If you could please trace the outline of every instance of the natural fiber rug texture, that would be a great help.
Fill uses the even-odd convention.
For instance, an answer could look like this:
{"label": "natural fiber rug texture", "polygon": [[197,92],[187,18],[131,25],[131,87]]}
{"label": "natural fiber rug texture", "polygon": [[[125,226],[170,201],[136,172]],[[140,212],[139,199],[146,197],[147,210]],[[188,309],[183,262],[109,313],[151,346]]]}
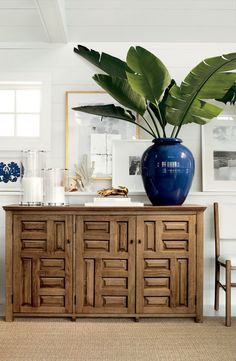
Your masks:
{"label": "natural fiber rug texture", "polygon": [[225,327],[222,318],[206,318],[203,324],[197,324],[191,319],[141,319],[139,323],[135,323],[132,319],[78,319],[76,323],[66,319],[43,319],[31,318],[29,319],[17,319],[10,324],[0,320],[0,361],[7,361],[136,361],[210,361],[223,361],[236,361],[236,320],[234,319],[230,328]]}

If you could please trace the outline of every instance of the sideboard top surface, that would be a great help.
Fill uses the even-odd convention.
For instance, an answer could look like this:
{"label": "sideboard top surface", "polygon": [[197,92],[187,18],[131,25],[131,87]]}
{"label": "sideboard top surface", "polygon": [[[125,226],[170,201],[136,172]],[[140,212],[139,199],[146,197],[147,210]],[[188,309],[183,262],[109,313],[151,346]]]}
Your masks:
{"label": "sideboard top surface", "polygon": [[158,211],[165,212],[170,211],[191,212],[191,211],[198,212],[202,212],[208,207],[204,205],[186,204],[182,205],[162,206],[158,206],[146,205],[142,207],[137,207],[107,206],[93,207],[95,206],[88,207],[80,204],[76,204],[64,206],[27,206],[21,205],[14,204],[10,205],[3,206],[4,211],[35,211],[39,212],[48,211],[55,212],[60,211],[67,212],[102,212],[106,211],[111,212],[120,212],[120,211],[129,213],[132,212],[160,212]]}

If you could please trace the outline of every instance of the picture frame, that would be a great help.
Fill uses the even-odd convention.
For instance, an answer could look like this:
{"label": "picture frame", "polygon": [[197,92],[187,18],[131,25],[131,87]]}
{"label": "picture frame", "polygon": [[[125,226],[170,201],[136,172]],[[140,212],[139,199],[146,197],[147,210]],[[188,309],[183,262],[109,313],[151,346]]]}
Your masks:
{"label": "picture frame", "polygon": [[3,192],[19,192],[21,189],[21,175],[22,159],[21,153],[20,151],[8,150],[1,150],[0,153],[0,191]]}
{"label": "picture frame", "polygon": [[201,127],[202,145],[202,187],[203,191],[236,191],[236,115],[229,113],[218,117],[207,124]]}
{"label": "picture frame", "polygon": [[115,140],[113,143],[113,148],[112,152],[113,156],[113,172],[112,185],[113,187],[122,186],[126,186],[130,192],[145,192],[144,188],[141,175],[141,167],[140,169],[142,155],[147,148],[152,145],[152,139],[140,139],[138,140]]}
{"label": "picture frame", "polygon": [[80,112],[76,112],[71,108],[78,106],[86,105],[105,104],[115,103],[114,99],[104,91],[82,91],[66,91],[66,127],[65,152],[66,168],[68,168],[71,176],[73,176],[75,164],[80,165],[84,154],[88,155],[88,161],[90,165],[94,161],[94,171],[93,180],[111,180],[112,176],[112,143],[114,139],[122,139],[139,138],[139,127],[133,125],[122,120],[114,119],[113,120],[105,118],[101,121],[101,117]]}

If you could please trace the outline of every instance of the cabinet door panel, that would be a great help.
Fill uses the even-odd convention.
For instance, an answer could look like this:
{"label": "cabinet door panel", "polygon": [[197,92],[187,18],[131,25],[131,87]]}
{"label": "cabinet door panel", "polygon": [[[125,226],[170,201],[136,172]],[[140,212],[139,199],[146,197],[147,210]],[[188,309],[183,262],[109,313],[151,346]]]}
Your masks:
{"label": "cabinet door panel", "polygon": [[61,216],[19,215],[14,217],[14,312],[48,313],[72,313],[72,216]]}
{"label": "cabinet door panel", "polygon": [[76,296],[77,304],[76,313],[82,313],[121,314],[134,313],[135,285],[135,221],[135,217],[104,216],[84,217],[77,217],[76,259]]}
{"label": "cabinet door panel", "polygon": [[137,240],[138,238],[137,251],[137,280],[136,284],[137,312],[142,313],[164,314],[165,313],[195,313],[195,301],[196,243],[195,226],[196,220],[194,215],[161,215],[159,216],[139,216],[137,221],[138,227]]}

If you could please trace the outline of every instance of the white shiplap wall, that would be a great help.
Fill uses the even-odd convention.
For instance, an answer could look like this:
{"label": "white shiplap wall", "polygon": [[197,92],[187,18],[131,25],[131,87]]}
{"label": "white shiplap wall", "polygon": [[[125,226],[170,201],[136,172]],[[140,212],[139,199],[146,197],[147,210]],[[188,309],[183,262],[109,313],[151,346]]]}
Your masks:
{"label": "white shiplap wall", "polygon": [[67,23],[70,41],[75,41],[80,38],[83,41],[142,41],[165,42],[226,42],[235,41],[236,19],[236,0],[177,0],[106,0],[66,0],[65,2]]}
{"label": "white shiplap wall", "polygon": [[35,6],[34,0],[0,0],[0,42],[34,42],[32,41],[40,42],[48,41],[47,40],[40,18],[39,14]]}
{"label": "white shiplap wall", "polygon": [[[236,0],[145,0],[59,0],[68,29],[68,41],[116,42],[125,41],[182,42],[235,42],[236,22]],[[56,0],[0,0],[0,42],[48,42],[52,40],[45,30],[45,19],[50,18],[50,25],[48,29],[53,29],[57,23],[56,11],[50,10]],[[37,3],[46,8],[43,20]]]}
{"label": "white shiplap wall", "polygon": [[[51,164],[55,167],[64,167],[65,109],[65,90],[88,90],[97,89],[96,85],[91,78],[96,70],[73,52],[74,44],[70,44],[38,49],[0,49],[0,66],[1,72],[17,71],[22,72],[50,72],[52,76],[52,139]],[[214,200],[230,202],[236,202],[236,193],[227,195],[201,193],[201,150],[200,127],[195,125],[184,126],[181,136],[184,140],[184,144],[192,150],[196,161],[196,173],[190,195],[187,200],[188,203],[203,204],[209,205],[205,219],[205,314],[212,314],[214,269],[214,251],[212,213],[212,204]],[[179,82],[191,68],[204,58],[212,56],[235,51],[236,46],[232,43],[146,43],[138,43],[158,55],[167,66],[172,76]],[[132,44],[126,43],[85,43],[86,46],[124,58],[128,48]],[[0,211],[0,259],[1,275],[4,275],[4,213]],[[17,196],[2,195],[0,197],[0,205],[18,202]],[[0,280],[0,304],[4,304],[4,282]],[[88,196],[81,198],[70,196],[72,203],[82,203],[90,197]],[[226,242],[226,247],[230,250],[233,246],[233,242]],[[143,195],[134,199],[146,200]],[[236,315],[235,307],[233,313]],[[236,301],[234,297],[234,306]]]}

